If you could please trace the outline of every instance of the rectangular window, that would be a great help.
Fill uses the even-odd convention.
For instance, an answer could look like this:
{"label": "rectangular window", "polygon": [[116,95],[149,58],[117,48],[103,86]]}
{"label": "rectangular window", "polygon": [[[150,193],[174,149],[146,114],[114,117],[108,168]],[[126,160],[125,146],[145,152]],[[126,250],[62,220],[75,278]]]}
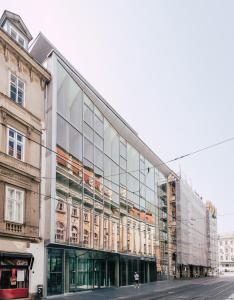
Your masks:
{"label": "rectangular window", "polygon": [[24,191],[14,188],[10,186],[6,186],[6,192],[5,211],[5,219],[8,221],[20,223],[22,224],[23,222],[23,214],[24,208],[23,210],[24,202]]}
{"label": "rectangular window", "polygon": [[8,128],[8,147],[7,151],[8,155],[9,155],[16,158],[20,160],[24,160],[24,138],[22,134],[11,128]]}
{"label": "rectangular window", "polygon": [[26,47],[25,40],[16,30],[11,27],[10,28],[10,34],[13,39],[19,43],[19,45],[25,48]]}
{"label": "rectangular window", "polygon": [[24,106],[24,101],[25,89],[25,85],[23,81],[13,74],[11,72],[10,77],[10,98],[14,101],[20,105]]}

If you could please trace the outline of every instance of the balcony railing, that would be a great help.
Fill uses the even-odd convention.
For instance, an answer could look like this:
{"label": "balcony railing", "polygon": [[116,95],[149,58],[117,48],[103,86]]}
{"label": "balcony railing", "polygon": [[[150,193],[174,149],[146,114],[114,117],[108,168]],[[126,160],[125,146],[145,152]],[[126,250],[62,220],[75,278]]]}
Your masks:
{"label": "balcony railing", "polygon": [[22,224],[18,224],[7,222],[6,225],[6,231],[13,233],[22,233],[23,231],[23,226]]}

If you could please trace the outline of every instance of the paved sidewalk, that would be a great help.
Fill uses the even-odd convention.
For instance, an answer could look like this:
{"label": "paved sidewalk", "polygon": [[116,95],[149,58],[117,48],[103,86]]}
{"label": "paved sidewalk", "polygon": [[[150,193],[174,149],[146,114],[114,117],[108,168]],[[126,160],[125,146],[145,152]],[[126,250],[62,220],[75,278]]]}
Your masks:
{"label": "paved sidewalk", "polygon": [[133,299],[137,298],[140,299],[149,294],[155,293],[157,296],[157,292],[161,292],[172,289],[188,285],[195,284],[208,284],[216,278],[200,278],[202,279],[184,280],[172,280],[158,281],[146,284],[142,284],[139,289],[132,286],[128,286],[117,288],[106,288],[87,291],[75,293],[70,293],[65,295],[48,297],[48,299],[55,300],[55,299],[76,300],[88,300],[92,299],[99,300],[116,300]]}

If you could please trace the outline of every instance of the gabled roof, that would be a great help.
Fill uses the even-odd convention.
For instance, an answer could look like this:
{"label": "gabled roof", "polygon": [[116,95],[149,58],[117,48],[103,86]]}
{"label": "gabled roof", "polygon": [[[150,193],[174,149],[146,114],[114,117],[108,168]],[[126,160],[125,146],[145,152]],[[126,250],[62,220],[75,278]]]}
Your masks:
{"label": "gabled roof", "polygon": [[27,37],[29,41],[31,41],[33,37],[32,36],[24,23],[21,17],[18,15],[9,11],[5,10],[1,17],[0,22],[0,24],[1,28],[4,24],[6,20],[8,20],[21,32]]}

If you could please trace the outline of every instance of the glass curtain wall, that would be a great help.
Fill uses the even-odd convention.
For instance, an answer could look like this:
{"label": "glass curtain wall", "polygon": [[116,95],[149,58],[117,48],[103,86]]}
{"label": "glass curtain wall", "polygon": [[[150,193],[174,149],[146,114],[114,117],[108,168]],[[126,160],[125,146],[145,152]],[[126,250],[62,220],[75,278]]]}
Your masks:
{"label": "glass curtain wall", "polygon": [[[122,137],[118,133],[101,113],[90,98],[81,89],[60,63],[57,62],[57,163],[56,184],[55,239],[56,243],[109,252],[119,253],[142,257],[150,257],[155,258],[159,227],[158,218],[159,213],[158,206],[158,171],[153,165]],[[95,286],[104,284],[98,275],[104,267],[102,263],[95,262],[96,267],[91,263],[90,270],[97,269],[96,279],[89,277],[89,263],[85,263],[86,272],[83,272],[82,261],[71,258],[69,264],[64,270],[70,274],[71,282],[82,281],[87,282],[84,286],[89,287],[88,281],[98,282]],[[130,282],[131,273],[135,268],[135,264],[128,263],[129,273],[125,269],[124,262],[119,269],[123,274],[127,274],[120,284]],[[110,272],[115,270],[110,261],[110,266],[105,266]],[[108,284],[116,284],[112,278]],[[77,279],[85,275],[85,279]],[[80,270],[78,275],[75,270]]]}

